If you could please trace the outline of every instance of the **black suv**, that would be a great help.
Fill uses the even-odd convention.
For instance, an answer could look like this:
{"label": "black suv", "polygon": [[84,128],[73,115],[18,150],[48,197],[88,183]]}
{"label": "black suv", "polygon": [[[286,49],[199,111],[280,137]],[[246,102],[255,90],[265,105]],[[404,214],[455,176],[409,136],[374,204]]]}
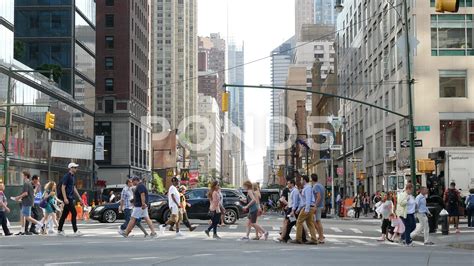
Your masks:
{"label": "black suv", "polygon": [[[224,206],[226,210],[224,220],[225,224],[234,224],[239,219],[244,217],[245,215],[242,208],[245,204],[246,200],[245,196],[239,190],[222,188],[221,190],[223,195]],[[197,188],[188,190],[185,195],[187,202],[192,206],[187,208],[188,219],[199,219],[204,220],[209,219],[208,215],[210,203],[207,196],[208,188]],[[170,212],[167,203],[156,207],[152,205],[150,208],[150,216],[155,218],[156,216],[158,222],[163,223],[170,217]]]}

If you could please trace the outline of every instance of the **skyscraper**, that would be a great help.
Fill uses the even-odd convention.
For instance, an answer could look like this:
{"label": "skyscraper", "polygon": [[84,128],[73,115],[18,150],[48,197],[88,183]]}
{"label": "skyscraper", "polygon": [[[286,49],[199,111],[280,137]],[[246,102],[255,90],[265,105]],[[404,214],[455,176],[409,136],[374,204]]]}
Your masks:
{"label": "skyscraper", "polygon": [[334,25],[336,24],[337,14],[335,8],[335,0],[314,0],[314,22],[315,24],[324,25]]}
{"label": "skyscraper", "polygon": [[295,35],[296,41],[300,41],[301,37],[301,30],[303,25],[306,24],[314,24],[314,20],[315,18],[314,14],[315,8],[315,0],[295,0]]}
{"label": "skyscraper", "polygon": [[[190,0],[188,1],[152,1],[152,44],[151,48],[152,100],[152,115],[165,118],[169,121],[172,129],[178,128],[179,124],[185,119],[197,113],[198,82],[197,78],[197,43],[196,0]],[[191,126],[185,134],[191,139],[195,139],[196,136],[195,129]],[[153,125],[153,131],[158,132],[163,129],[158,125]]]}
{"label": "skyscraper", "polygon": [[104,137],[104,156],[96,160],[100,167],[98,172],[101,178],[113,184],[124,183],[127,176],[147,176],[150,172],[150,125],[142,118],[150,115],[150,83],[149,68],[150,40],[150,1],[136,1],[128,0],[114,1],[98,0],[97,5],[97,70],[96,74],[97,82],[97,106],[95,127],[96,135]]}

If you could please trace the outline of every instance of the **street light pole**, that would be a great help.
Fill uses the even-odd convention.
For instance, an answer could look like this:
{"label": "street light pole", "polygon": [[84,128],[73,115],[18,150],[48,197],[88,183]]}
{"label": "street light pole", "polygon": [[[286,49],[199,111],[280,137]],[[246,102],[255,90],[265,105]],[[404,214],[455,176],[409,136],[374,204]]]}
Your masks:
{"label": "street light pole", "polygon": [[[5,133],[4,154],[4,166],[3,164],[4,170],[4,178],[3,182],[5,185],[8,184],[8,176],[9,160],[8,156],[9,150],[9,137],[11,125],[11,105],[10,107],[11,101],[11,77],[12,76],[8,75],[7,94],[7,104],[6,109],[5,124],[5,128],[6,132]],[[9,67],[9,72],[11,72],[13,68]]]}
{"label": "street light pole", "polygon": [[408,14],[408,0],[404,0],[404,12],[405,18],[404,18],[406,42],[406,48],[407,68],[408,90],[408,94],[409,112],[408,116],[409,122],[409,137],[410,147],[409,149],[410,153],[409,158],[410,156],[410,171],[412,179],[412,182],[414,186],[414,191],[416,191],[416,172],[415,147],[414,143],[415,137],[414,118],[413,101],[413,85],[414,81],[412,78],[411,68],[410,51],[409,31]]}

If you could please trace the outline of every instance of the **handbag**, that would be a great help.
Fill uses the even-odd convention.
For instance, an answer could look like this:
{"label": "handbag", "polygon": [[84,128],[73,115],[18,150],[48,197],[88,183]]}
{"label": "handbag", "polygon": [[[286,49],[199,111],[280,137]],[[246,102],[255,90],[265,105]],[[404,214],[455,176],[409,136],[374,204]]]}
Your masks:
{"label": "handbag", "polygon": [[48,203],[48,198],[43,198],[40,203],[39,206],[39,207],[44,209],[44,207],[45,209]]}

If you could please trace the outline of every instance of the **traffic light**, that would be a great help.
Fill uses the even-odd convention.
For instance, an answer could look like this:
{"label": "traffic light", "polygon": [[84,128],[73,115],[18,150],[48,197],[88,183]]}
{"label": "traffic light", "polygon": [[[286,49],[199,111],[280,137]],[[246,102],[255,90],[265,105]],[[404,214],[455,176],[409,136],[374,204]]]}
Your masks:
{"label": "traffic light", "polygon": [[323,149],[319,151],[320,153],[320,160],[331,160],[331,150],[329,149]]}
{"label": "traffic light", "polygon": [[228,112],[229,106],[229,92],[224,92],[222,95],[222,99],[221,103],[222,107],[222,112]]}
{"label": "traffic light", "polygon": [[435,2],[435,6],[436,12],[440,12],[442,13],[447,12],[451,12],[455,13],[458,12],[460,0],[436,0]]}
{"label": "traffic light", "polygon": [[52,113],[48,111],[46,114],[45,123],[45,129],[53,129],[55,126],[55,114]]}

